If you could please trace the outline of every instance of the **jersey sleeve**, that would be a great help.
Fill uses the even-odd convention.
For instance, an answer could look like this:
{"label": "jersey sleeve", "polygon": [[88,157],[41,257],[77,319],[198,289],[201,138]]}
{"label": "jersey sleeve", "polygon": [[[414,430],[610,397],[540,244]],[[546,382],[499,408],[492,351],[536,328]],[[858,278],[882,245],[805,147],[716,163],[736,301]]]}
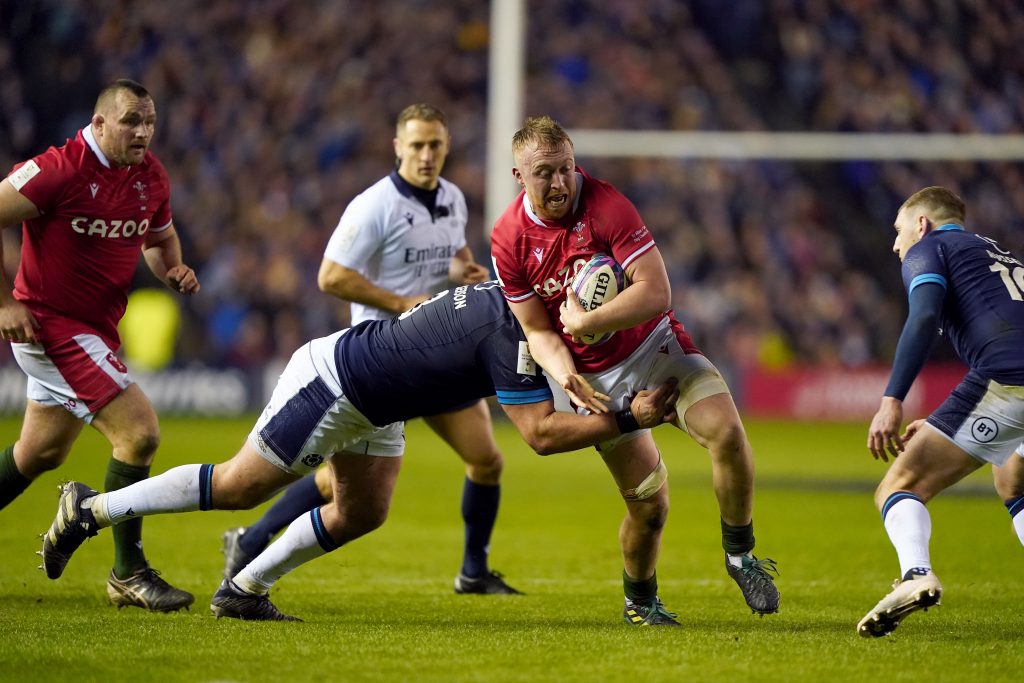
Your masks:
{"label": "jersey sleeve", "polygon": [[170,182],[164,166],[154,159],[154,161],[157,165],[157,175],[161,184],[163,192],[164,200],[157,208],[152,219],[152,232],[160,232],[168,229],[173,221],[170,198],[171,194]]}
{"label": "jersey sleeve", "polygon": [[324,257],[352,270],[358,270],[371,259],[372,255],[380,250],[385,232],[386,210],[374,198],[372,194],[364,192],[353,199],[345,210],[326,247]]}
{"label": "jersey sleeve", "polygon": [[535,294],[525,275],[525,270],[517,259],[509,236],[513,231],[499,220],[492,233],[492,263],[503,294],[508,301],[517,302],[526,300]]}
{"label": "jersey sleeve", "polygon": [[67,181],[74,173],[74,169],[70,163],[52,147],[45,152],[16,166],[7,178],[13,187],[36,206],[40,213],[47,214],[57,205]]}
{"label": "jersey sleeve", "polygon": [[523,405],[553,400],[551,390],[541,369],[530,355],[524,335],[520,332],[516,337],[506,329],[496,329],[497,334],[493,335],[494,343],[486,347],[484,362],[489,371],[495,390],[497,402],[506,405]]}
{"label": "jersey sleeve", "polygon": [[901,268],[901,272],[906,290],[909,297],[916,287],[925,283],[937,283],[946,291],[948,279],[948,269],[942,254],[940,241],[933,239],[923,239],[908,250]]}
{"label": "jersey sleeve", "polygon": [[597,227],[597,236],[608,245],[615,260],[625,269],[637,258],[655,246],[654,239],[634,205],[627,198],[616,191],[607,188],[602,199],[601,222]]}

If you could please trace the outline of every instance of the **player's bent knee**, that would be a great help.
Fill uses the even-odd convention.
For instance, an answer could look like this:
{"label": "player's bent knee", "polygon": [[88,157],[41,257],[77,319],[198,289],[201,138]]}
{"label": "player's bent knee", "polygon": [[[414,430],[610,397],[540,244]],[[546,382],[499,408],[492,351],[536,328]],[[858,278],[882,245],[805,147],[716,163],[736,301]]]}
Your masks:
{"label": "player's bent knee", "polygon": [[471,481],[480,484],[498,485],[503,469],[503,460],[500,455],[485,462],[472,462],[466,461],[467,467],[467,473]]}
{"label": "player's bent knee", "polygon": [[344,536],[349,539],[367,534],[381,527],[388,518],[388,505],[371,505],[358,509],[346,508],[342,505],[338,506],[341,518],[344,522]]}
{"label": "player's bent knee", "polygon": [[160,435],[158,431],[151,431],[147,430],[130,436],[122,447],[126,458],[131,465],[145,466],[151,463],[160,444]]}
{"label": "player's bent knee", "polygon": [[70,452],[70,448],[56,447],[40,448],[34,452],[28,453],[26,458],[32,465],[31,469],[37,472],[50,471],[58,468],[65,462]]}
{"label": "player's bent knee", "polygon": [[659,492],[664,486],[668,479],[667,468],[660,456],[658,463],[654,470],[636,487],[631,489],[620,489],[621,496],[627,501],[642,501],[650,498]]}

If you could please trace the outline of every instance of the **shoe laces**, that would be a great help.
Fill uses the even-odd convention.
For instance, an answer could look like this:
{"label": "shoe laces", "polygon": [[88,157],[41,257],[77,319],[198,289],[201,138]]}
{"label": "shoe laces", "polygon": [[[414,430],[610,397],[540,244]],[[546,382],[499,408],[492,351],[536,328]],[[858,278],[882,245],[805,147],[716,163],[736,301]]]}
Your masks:
{"label": "shoe laces", "polygon": [[678,620],[678,614],[668,611],[664,606],[660,598],[655,598],[651,603],[631,603],[634,607],[638,607],[645,610],[645,620],[649,620],[651,617],[656,616],[666,617],[673,620]]}
{"label": "shoe laces", "polygon": [[171,588],[170,584],[161,578],[161,572],[150,566],[146,566],[138,570],[122,581],[127,582],[132,580],[144,582],[158,586],[161,588]]}
{"label": "shoe laces", "polygon": [[742,562],[741,571],[745,577],[749,578],[758,582],[772,582],[773,580],[769,571],[779,575],[776,563],[773,559],[769,558],[761,559],[753,558],[749,559],[745,558]]}

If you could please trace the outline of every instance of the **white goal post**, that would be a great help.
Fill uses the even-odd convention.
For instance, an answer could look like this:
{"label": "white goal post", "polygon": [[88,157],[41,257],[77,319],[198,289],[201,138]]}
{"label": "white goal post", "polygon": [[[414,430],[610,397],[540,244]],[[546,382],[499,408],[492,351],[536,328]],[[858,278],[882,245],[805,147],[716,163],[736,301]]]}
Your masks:
{"label": "white goal post", "polygon": [[[654,130],[617,130],[569,129],[577,157],[639,157],[689,159],[767,159],[817,161],[877,160],[1024,161],[1024,135],[872,133],[720,132],[693,132]],[[526,43],[527,23],[524,0],[492,0],[491,13],[485,230],[488,235],[494,222],[519,190],[512,179],[511,137],[524,119]]]}

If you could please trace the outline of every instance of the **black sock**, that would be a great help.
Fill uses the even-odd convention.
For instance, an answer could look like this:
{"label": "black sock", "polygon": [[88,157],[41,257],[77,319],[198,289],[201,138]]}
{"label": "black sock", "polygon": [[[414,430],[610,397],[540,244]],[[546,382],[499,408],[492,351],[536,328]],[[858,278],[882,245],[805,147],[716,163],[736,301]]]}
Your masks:
{"label": "black sock", "polygon": [[303,514],[323,505],[326,501],[318,489],[314,474],[310,474],[288,487],[283,494],[256,523],[249,527],[239,540],[240,547],[251,557],[255,557],[263,551],[275,535]]}
{"label": "black sock", "polygon": [[22,475],[15,464],[13,454],[14,446],[13,444],[0,452],[0,509],[2,509],[15,499],[31,484],[31,480]]}
{"label": "black sock", "polygon": [[641,604],[649,604],[656,598],[658,589],[656,571],[649,579],[641,580],[637,580],[630,577],[624,569],[623,574],[623,580],[624,592],[627,599],[634,603]]}
{"label": "black sock", "polygon": [[727,553],[734,555],[744,554],[751,551],[755,545],[755,541],[753,531],[753,522],[740,526],[733,526],[721,520],[722,543],[723,547]]}
{"label": "black sock", "polygon": [[[138,517],[114,525],[111,529],[114,541],[115,555],[114,574],[120,579],[128,578],[132,572],[144,566],[146,561],[142,545],[142,518]],[[106,492],[120,489],[149,478],[150,466],[136,466],[116,460],[112,457],[109,462],[104,484]]]}
{"label": "black sock", "polygon": [[465,538],[463,562],[461,572],[465,577],[476,578],[482,576],[488,572],[488,547],[497,516],[500,498],[500,485],[486,485],[474,483],[467,477],[464,482],[461,510],[465,526]]}

